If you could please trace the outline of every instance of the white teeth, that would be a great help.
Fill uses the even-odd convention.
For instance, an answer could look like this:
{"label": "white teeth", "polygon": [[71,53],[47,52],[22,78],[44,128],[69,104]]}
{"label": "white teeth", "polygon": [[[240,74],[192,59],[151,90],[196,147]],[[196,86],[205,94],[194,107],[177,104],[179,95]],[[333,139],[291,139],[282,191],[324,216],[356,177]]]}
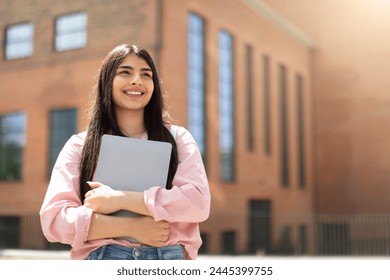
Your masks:
{"label": "white teeth", "polygon": [[128,94],[126,95],[141,95],[142,93],[143,92],[138,92],[128,91],[124,93]]}

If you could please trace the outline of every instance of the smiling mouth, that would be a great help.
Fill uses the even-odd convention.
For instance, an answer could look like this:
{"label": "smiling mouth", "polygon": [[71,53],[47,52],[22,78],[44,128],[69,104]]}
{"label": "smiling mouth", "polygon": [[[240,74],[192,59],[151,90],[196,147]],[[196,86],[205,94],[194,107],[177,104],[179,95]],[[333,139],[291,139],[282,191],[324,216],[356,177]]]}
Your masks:
{"label": "smiling mouth", "polygon": [[125,94],[129,96],[139,96],[144,94],[144,92],[136,91],[124,91]]}

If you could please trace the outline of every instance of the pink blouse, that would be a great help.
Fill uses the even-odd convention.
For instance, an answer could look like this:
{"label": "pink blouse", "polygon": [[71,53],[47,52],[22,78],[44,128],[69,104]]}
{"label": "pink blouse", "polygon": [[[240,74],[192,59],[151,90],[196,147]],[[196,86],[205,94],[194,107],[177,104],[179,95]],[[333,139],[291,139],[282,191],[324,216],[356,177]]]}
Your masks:
{"label": "pink blouse", "polygon": [[[199,150],[191,134],[184,127],[176,126],[176,140],[179,163],[178,168],[173,180],[173,188],[168,190],[160,186],[154,186],[144,192],[144,201],[150,213],[156,221],[163,220],[170,222],[170,233],[166,245],[182,244],[191,260],[196,258],[198,250],[202,243],[199,230],[199,223],[208,218],[210,209],[210,195],[207,177]],[[116,244],[131,247],[141,246],[123,239],[102,239],[86,241],[88,234],[93,211],[83,205],[79,197],[79,171],[81,154],[87,132],[82,132],[70,138],[58,156],[40,213],[42,229],[45,236],[50,242],[59,242],[72,245],[70,259],[85,259],[91,251],[108,244]],[[147,139],[146,133],[142,139]]]}

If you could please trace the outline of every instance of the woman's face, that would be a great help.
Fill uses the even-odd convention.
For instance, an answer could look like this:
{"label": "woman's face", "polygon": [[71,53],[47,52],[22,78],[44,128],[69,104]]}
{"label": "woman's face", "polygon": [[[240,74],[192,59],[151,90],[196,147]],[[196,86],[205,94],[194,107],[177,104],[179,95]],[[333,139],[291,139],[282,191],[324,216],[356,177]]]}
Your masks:
{"label": "woman's face", "polygon": [[127,55],[117,69],[113,80],[112,93],[116,112],[118,113],[123,110],[128,111],[140,111],[142,112],[150,100],[154,91],[153,74],[151,69],[145,60],[135,55]]}

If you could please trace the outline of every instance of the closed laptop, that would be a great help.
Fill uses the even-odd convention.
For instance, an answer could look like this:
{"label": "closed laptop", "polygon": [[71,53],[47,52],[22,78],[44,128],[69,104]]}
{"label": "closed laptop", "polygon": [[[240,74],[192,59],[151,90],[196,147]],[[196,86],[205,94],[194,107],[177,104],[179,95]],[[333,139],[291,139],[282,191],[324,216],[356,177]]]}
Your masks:
{"label": "closed laptop", "polygon": [[102,138],[99,157],[94,177],[94,181],[100,182],[115,189],[129,191],[143,191],[151,187],[156,186],[166,187],[168,172],[172,147],[171,143],[148,140],[116,136],[105,134]]}

